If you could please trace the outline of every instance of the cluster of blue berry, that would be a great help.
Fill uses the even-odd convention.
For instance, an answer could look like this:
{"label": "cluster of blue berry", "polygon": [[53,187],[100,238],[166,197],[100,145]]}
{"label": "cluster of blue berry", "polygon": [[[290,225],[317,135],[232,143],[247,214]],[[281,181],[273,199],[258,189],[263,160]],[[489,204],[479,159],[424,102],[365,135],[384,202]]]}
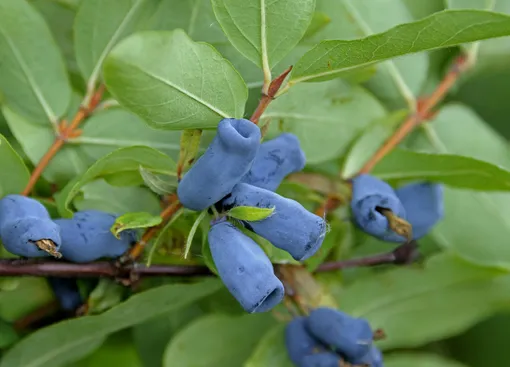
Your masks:
{"label": "cluster of blue berry", "polygon": [[295,318],[286,326],[285,337],[286,347],[290,360],[298,367],[333,367],[344,366],[342,362],[369,367],[383,367],[383,356],[379,349],[373,344],[374,334],[367,320],[352,317],[338,310],[322,307],[312,310],[308,316]]}
{"label": "cluster of blue berry", "polygon": [[[222,212],[227,211],[234,207],[243,206],[276,209],[269,217],[256,221],[242,221],[242,226],[266,239],[276,247],[288,252],[293,258],[299,261],[305,260],[314,254],[322,244],[326,231],[326,223],[324,219],[310,212],[297,202],[279,195],[274,192],[288,174],[302,170],[305,165],[305,157],[297,138],[291,134],[283,134],[274,139],[261,144],[261,133],[259,127],[244,119],[224,119],[218,124],[217,134],[207,150],[190,169],[179,184],[177,192],[179,199],[185,208],[198,211],[214,206]],[[233,224],[223,218],[212,222],[208,237],[212,256],[219,275],[227,288],[247,312],[264,312],[269,310],[281,301],[284,295],[284,288],[282,283],[276,276],[270,260],[256,242],[244,234]]]}

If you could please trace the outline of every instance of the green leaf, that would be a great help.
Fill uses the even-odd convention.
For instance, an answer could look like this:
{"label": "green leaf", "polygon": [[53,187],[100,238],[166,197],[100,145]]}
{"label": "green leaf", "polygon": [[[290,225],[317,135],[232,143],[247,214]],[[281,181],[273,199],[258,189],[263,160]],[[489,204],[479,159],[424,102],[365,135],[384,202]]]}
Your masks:
{"label": "green leaf", "polygon": [[[174,337],[168,345],[164,355],[163,366],[168,367],[172,366],[189,367],[199,366],[204,367],[237,367],[242,366],[244,361],[248,358],[253,348],[268,329],[274,322],[270,314],[253,314],[235,317],[221,314],[213,314],[203,317],[193,322]],[[225,346],[233,346],[228,348]]]}
{"label": "green leaf", "polygon": [[[16,139],[20,144],[23,150],[33,164],[37,164],[53,143],[55,138],[55,134],[53,130],[49,125],[45,126],[37,123],[22,116],[11,109],[7,105],[3,105],[2,111],[11,130]],[[42,176],[49,181],[59,184],[64,183],[78,175],[83,173],[92,162],[92,159],[78,147],[66,145],[53,157],[51,161],[44,171]]]}
{"label": "green leaf", "polygon": [[[383,328],[388,337],[377,344],[384,349],[416,347],[433,341],[443,339],[461,333],[498,310],[510,301],[510,295],[505,291],[510,285],[510,274],[485,268],[476,267],[455,257],[447,252],[428,258],[424,268],[419,266],[412,268],[399,268],[358,280],[352,285],[341,292],[339,302],[341,309],[354,316],[366,318],[374,329]],[[421,317],[416,317],[418,312]]]}
{"label": "green leaf", "polygon": [[27,277],[25,278],[19,278],[19,283],[15,289],[11,290],[2,289],[0,292],[0,318],[8,322],[13,322],[22,317],[46,305],[54,300],[54,295],[46,280],[43,278],[37,278]]}
{"label": "green leaf", "polygon": [[313,13],[313,14],[310,25],[308,27],[303,37],[303,39],[305,39],[311,37],[328,25],[331,21],[331,18],[326,13],[318,11],[317,11]]}
{"label": "green leaf", "polygon": [[184,210],[182,207],[172,217],[159,232],[151,247],[148,255],[147,256],[146,265],[147,267],[151,266],[152,260],[156,251],[163,241],[166,239],[167,233],[175,222],[179,219],[179,217],[183,214]]}
{"label": "green leaf", "polygon": [[315,0],[281,0],[277,1],[255,0],[212,0],[214,12],[222,28],[232,44],[245,56],[261,68],[270,69],[276,65],[280,60],[294,48],[303,36],[310,24],[315,6]]}
{"label": "green leaf", "polygon": [[200,141],[201,140],[202,130],[195,129],[191,130],[183,130],[181,134],[180,142],[180,146],[179,159],[177,165],[178,174],[179,178],[183,171],[187,169],[194,161],[198,153]]}
{"label": "green leaf", "polygon": [[[432,230],[432,235],[438,244],[455,252],[463,258],[471,262],[482,265],[510,269],[510,248],[507,242],[510,230],[507,219],[510,215],[510,193],[489,193],[455,189],[446,187],[444,195],[445,218]],[[427,136],[422,133],[417,135],[414,140],[409,142],[409,146],[422,151],[439,151],[450,154],[457,154],[482,160],[510,169],[510,151],[507,140],[500,136],[488,126],[476,115],[464,106],[457,104],[451,104],[444,107],[433,122],[429,123]]]}
{"label": "green leaf", "polygon": [[187,238],[186,241],[184,253],[184,258],[187,258],[192,245],[193,240],[197,230],[200,224],[203,220],[207,214],[208,209],[204,210],[203,210],[195,220],[192,227],[191,228]]}
{"label": "green leaf", "polygon": [[175,160],[177,160],[179,151],[179,142],[180,134],[176,131],[160,131],[150,128],[144,121],[134,114],[121,108],[114,108],[99,112],[90,117],[83,125],[83,133],[79,138],[70,139],[69,143],[79,146],[85,152],[95,160],[119,148],[128,147],[135,145],[142,145],[157,149],[167,154]]}
{"label": "green leaf", "polygon": [[2,135],[0,135],[0,198],[10,194],[17,194],[22,191],[28,182],[30,174],[22,159],[14,150],[7,139]]}
{"label": "green leaf", "polygon": [[77,12],[74,27],[74,39],[76,54],[76,59],[83,76],[88,82],[88,87],[92,89],[99,78],[103,62],[113,47],[122,39],[134,31],[136,23],[140,18],[151,6],[151,2],[147,0],[88,0],[81,2]]}
{"label": "green leaf", "polygon": [[164,195],[175,192],[178,185],[178,183],[176,175],[170,175],[160,174],[154,173],[147,169],[142,166],[140,166],[139,172],[144,182],[150,190],[160,195]]}
{"label": "green leaf", "polygon": [[269,366],[288,367],[292,367],[294,366],[288,357],[287,350],[285,344],[284,331],[287,324],[283,323],[272,328],[263,336],[251,355],[249,359],[245,362],[244,367],[265,367]]}
{"label": "green leaf", "polygon": [[175,170],[175,165],[174,161],[164,154],[152,148],[139,146],[119,149],[103,157],[94,164],[82,175],[69,183],[59,194],[57,198],[58,209],[62,216],[69,217],[72,213],[69,209],[70,203],[79,192],[83,186],[90,182],[99,178],[118,173],[123,173],[130,172],[139,175],[139,165],[161,171],[170,171]]}
{"label": "green leaf", "polygon": [[421,153],[402,150],[395,150],[384,158],[376,167],[372,173],[385,181],[426,180],[436,182],[441,182],[450,186],[454,187],[485,191],[510,191],[510,172],[504,169],[487,162],[471,158],[458,155]]}
{"label": "green leaf", "polygon": [[25,0],[3,0],[0,4],[0,64],[0,90],[7,104],[17,112],[35,121],[56,123],[59,117],[64,114],[71,100],[71,90],[62,56],[42,16]]}
{"label": "green leaf", "polygon": [[39,330],[31,334],[13,347],[4,355],[0,363],[0,367],[19,366],[30,367],[59,366],[76,361],[93,350],[90,346],[97,347],[107,335],[181,308],[217,291],[221,287],[221,283],[215,279],[211,279],[194,284],[174,284],[157,287],[133,296],[123,303],[98,316],[87,316],[64,321]]}
{"label": "green leaf", "polygon": [[15,330],[11,325],[0,319],[0,350],[8,347],[19,340],[19,337]]}
{"label": "green leaf", "polygon": [[340,76],[342,72],[399,56],[422,51],[452,46],[484,39],[499,37],[510,35],[510,16],[486,11],[468,10],[449,10],[434,14],[419,21],[400,25],[387,31],[364,38],[350,41],[332,40],[324,41],[305,54],[298,62],[292,72],[290,84],[315,80],[326,80]]}
{"label": "green leaf", "polygon": [[275,207],[269,208],[263,208],[244,206],[240,206],[232,208],[228,211],[227,216],[243,221],[257,221],[262,220],[271,216],[275,210]]}
{"label": "green leaf", "polygon": [[125,287],[111,279],[105,278],[101,278],[96,286],[89,296],[87,302],[87,314],[90,315],[99,314],[121,303],[126,290]]}
{"label": "green leaf", "polygon": [[247,93],[246,85],[236,70],[210,45],[193,42],[181,29],[170,32],[148,32],[132,35],[115,47],[105,61],[104,76],[108,89],[120,103],[143,118],[153,127],[164,129],[191,129],[214,128],[223,117],[243,117]]}
{"label": "green leaf", "polygon": [[161,210],[159,198],[146,188],[142,187],[134,186],[121,187],[108,184],[104,179],[99,179],[91,182],[82,187],[79,194],[73,201],[73,205],[78,210],[98,210],[107,212],[120,214],[130,212],[148,212],[154,215],[158,214]]}
{"label": "green leaf", "polygon": [[384,365],[388,367],[457,367],[466,367],[462,363],[452,360],[450,360],[438,355],[421,353],[396,353],[384,358]]}
{"label": "green leaf", "polygon": [[382,118],[377,119],[365,129],[349,150],[342,168],[342,177],[346,179],[355,175],[362,167],[376,152],[379,148],[390,136],[398,125],[404,120],[408,113],[404,110],[400,110],[392,113]]}
{"label": "green leaf", "polygon": [[115,222],[111,228],[112,234],[118,238],[120,238],[120,233],[125,230],[132,229],[144,228],[153,227],[158,225],[162,222],[162,218],[158,215],[156,216],[146,212],[138,212],[134,213],[127,213],[120,216],[116,218]]}
{"label": "green leaf", "polygon": [[352,139],[375,119],[385,115],[385,111],[382,105],[369,93],[361,87],[353,86],[338,80],[334,80],[327,83],[317,83],[297,86],[271,103],[267,110],[262,116],[262,123],[272,120],[269,136],[275,136],[279,127],[284,131],[294,133],[300,140],[302,148],[306,155],[308,164],[314,164],[336,158],[345,152]]}

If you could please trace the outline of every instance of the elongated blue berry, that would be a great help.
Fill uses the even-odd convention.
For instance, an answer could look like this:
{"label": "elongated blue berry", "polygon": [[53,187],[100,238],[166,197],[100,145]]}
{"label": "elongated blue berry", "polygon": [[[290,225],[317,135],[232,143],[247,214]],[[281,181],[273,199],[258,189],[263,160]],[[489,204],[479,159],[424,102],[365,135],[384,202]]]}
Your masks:
{"label": "elongated blue berry", "polygon": [[39,201],[20,195],[8,195],[0,200],[0,237],[6,250],[19,256],[30,257],[35,257],[60,256],[59,251],[61,243],[61,239],[58,226],[53,223],[46,208]]}
{"label": "elongated blue berry", "polygon": [[227,288],[247,312],[251,313],[268,311],[282,301],[284,294],[284,287],[282,283],[276,276],[270,260],[258,244],[239,230],[232,224],[226,221],[222,221],[211,226],[208,235],[208,239],[212,256],[220,277]]}
{"label": "elongated blue berry", "polygon": [[90,262],[102,258],[116,258],[120,256],[128,250],[131,244],[136,243],[136,236],[134,231],[127,230],[120,233],[120,239],[117,239],[110,231],[111,226],[115,223],[116,215],[93,210],[88,210],[75,213],[72,219],[58,219],[54,222],[58,224],[61,230],[62,242],[61,252],[64,258],[72,262],[83,263]]}
{"label": "elongated blue berry", "polygon": [[244,222],[245,226],[254,232],[263,237],[277,247],[288,252],[294,259],[301,261],[310,257],[320,248],[326,233],[326,223],[324,219],[308,211],[299,203],[293,200],[285,198],[273,192],[244,183],[240,183],[234,187],[230,195],[222,202],[225,207],[248,206],[263,208],[275,208],[272,215],[260,221]]}
{"label": "elongated blue berry", "polygon": [[370,349],[369,352],[362,357],[357,359],[352,360],[348,360],[346,361],[354,365],[365,365],[371,367],[383,367],[383,356],[381,352],[377,347],[373,345]]}
{"label": "elongated blue berry", "polygon": [[179,199],[185,208],[197,211],[203,210],[217,202],[227,195],[231,190],[248,172],[259,149],[261,136],[259,127],[246,119],[224,119],[218,125],[217,134],[206,151],[197,161],[184,176],[178,187],[177,192]]}
{"label": "elongated blue berry", "polygon": [[413,231],[413,239],[416,240],[426,235],[444,216],[443,192],[444,190],[443,185],[426,182],[420,182],[406,185],[396,190],[396,194],[403,206],[406,212],[408,222],[412,225]]}
{"label": "elongated blue berry", "polygon": [[296,317],[287,324],[285,331],[285,340],[286,348],[289,358],[296,366],[305,367],[303,363],[305,357],[312,354],[324,352],[327,348],[310,334],[306,328],[306,317]]}
{"label": "elongated blue berry", "polygon": [[362,319],[354,318],[340,311],[333,309],[322,307],[313,310],[309,315],[306,321],[306,327],[312,336],[324,344],[329,346],[344,357],[348,361],[353,360],[357,360],[369,353],[372,346],[373,337],[373,333],[370,326],[366,320]]}
{"label": "elongated blue berry", "polygon": [[338,367],[342,366],[341,361],[339,356],[333,352],[323,352],[321,353],[317,353],[309,355],[304,357],[301,362],[300,367]]}
{"label": "elongated blue berry", "polygon": [[352,191],[351,208],[353,217],[356,224],[365,232],[379,239],[390,242],[404,242],[406,238],[394,232],[390,227],[387,217],[383,215],[382,210],[386,209],[390,211],[399,218],[406,219],[406,212],[403,206],[392,187],[385,182],[369,175],[364,174],[356,177],[352,180]]}
{"label": "elongated blue berry", "polygon": [[261,145],[249,172],[243,179],[242,182],[272,191],[276,190],[284,178],[291,173],[300,171],[304,168],[306,161],[305,155],[296,136],[289,133],[283,133],[277,137],[262,144]]}
{"label": "elongated blue berry", "polygon": [[52,289],[62,308],[67,311],[71,311],[75,310],[83,304],[82,298],[80,294],[76,279],[70,278],[65,278],[49,277],[48,281]]}

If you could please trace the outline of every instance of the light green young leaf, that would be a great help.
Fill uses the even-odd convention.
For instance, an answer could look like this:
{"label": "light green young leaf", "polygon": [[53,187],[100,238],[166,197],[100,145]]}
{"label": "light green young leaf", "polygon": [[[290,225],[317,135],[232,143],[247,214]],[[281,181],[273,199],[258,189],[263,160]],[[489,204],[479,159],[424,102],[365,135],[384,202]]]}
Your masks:
{"label": "light green young leaf", "polygon": [[240,206],[232,208],[228,211],[227,216],[243,221],[257,221],[262,220],[271,216],[275,212],[275,207],[269,208],[263,208],[244,206]]}
{"label": "light green young leaf", "polygon": [[275,136],[280,128],[284,131],[297,134],[307,158],[307,163],[318,163],[335,158],[344,153],[353,138],[367,126],[374,119],[383,117],[385,113],[384,107],[369,93],[364,89],[358,86],[352,86],[339,80],[334,80],[327,83],[317,83],[297,86],[274,101],[262,116],[261,124],[271,120],[270,136]]}
{"label": "light green young leaf", "polygon": [[139,176],[139,165],[164,172],[175,170],[175,162],[170,158],[164,154],[152,148],[140,146],[134,146],[132,147],[119,149],[105,156],[97,161],[82,175],[70,182],[59,194],[57,198],[57,203],[59,211],[63,217],[69,217],[73,214],[69,209],[69,205],[73,199],[79,192],[82,187],[93,180],[118,173],[125,173],[130,172]]}
{"label": "light green young leaf", "polygon": [[56,124],[59,117],[64,114],[71,100],[71,90],[63,58],[42,16],[25,0],[1,0],[0,5],[0,66],[0,90],[7,104],[17,112],[30,119],[39,122],[49,122]]}
{"label": "light green young leaf", "polygon": [[217,19],[232,44],[245,56],[265,71],[271,69],[296,46],[306,31],[311,21],[315,5],[315,0],[281,0],[277,1],[263,0],[212,0],[213,9]]}
{"label": "light green young leaf", "polygon": [[466,367],[465,365],[459,362],[452,360],[450,360],[438,355],[421,353],[404,353],[402,352],[389,355],[389,356],[384,358],[384,363],[385,367],[423,367]]}
{"label": "light green young leaf", "polygon": [[176,175],[160,174],[154,173],[140,165],[139,171],[142,178],[147,187],[154,192],[159,195],[164,195],[175,192],[178,185],[177,179]]}
{"label": "light green young leaf", "polygon": [[269,330],[261,339],[248,360],[244,363],[243,367],[266,367],[270,366],[287,367],[294,367],[293,363],[290,361],[285,344],[284,332],[286,325],[285,323],[281,323]]}
{"label": "light green young leaf", "polygon": [[[477,267],[455,257],[450,253],[443,252],[428,259],[424,266],[417,266],[413,268],[398,268],[358,280],[341,292],[339,302],[342,310],[356,317],[366,318],[373,329],[382,328],[388,337],[376,344],[383,349],[400,348],[414,348],[436,340],[440,340],[461,333],[498,310],[510,301],[510,295],[505,291],[510,285],[510,277],[508,273],[486,268]],[[435,322],[429,322],[433,316]],[[418,311],[421,317],[416,317]]]}
{"label": "light green young leaf", "polygon": [[210,45],[193,42],[181,29],[169,32],[145,32],[132,35],[117,45],[106,59],[104,67],[104,76],[108,89],[120,103],[143,118],[152,126],[156,128],[173,130],[188,129],[215,128],[222,118],[231,117],[239,118],[243,116],[247,93],[246,85],[236,70]]}
{"label": "light green young leaf", "polygon": [[114,236],[120,239],[120,233],[125,230],[132,229],[144,228],[153,227],[158,225],[162,222],[162,218],[160,216],[156,216],[146,212],[138,212],[134,213],[127,213],[120,216],[116,218],[115,222],[112,226],[110,230]]}
{"label": "light green young leaf", "polygon": [[25,165],[21,157],[14,150],[7,139],[2,135],[0,133],[0,198],[7,195],[20,193],[28,182],[30,175],[28,168]]}
{"label": "light green young leaf", "polygon": [[179,158],[177,164],[177,172],[179,179],[181,176],[183,171],[185,171],[194,161],[198,153],[202,132],[202,130],[194,129],[188,130],[183,130],[181,134],[180,143],[180,147]]}
{"label": "light green young leaf", "polygon": [[81,2],[76,14],[74,29],[74,41],[77,61],[83,76],[87,81],[89,90],[93,88],[100,76],[102,65],[106,57],[113,47],[122,39],[134,31],[137,22],[144,13],[149,10],[153,2],[146,0],[87,0]]}
{"label": "light green young leaf", "polygon": [[[260,339],[274,323],[273,319],[268,313],[241,316],[232,316],[221,314],[211,314],[203,317],[191,323],[175,336],[168,345],[164,355],[163,366],[168,367],[178,366],[183,367],[199,366],[204,367],[241,367]],[[236,348],[224,348],[230,345]]]}
{"label": "light green young leaf", "polygon": [[480,40],[510,35],[510,16],[493,12],[473,10],[450,10],[437,13],[418,21],[400,25],[385,32],[377,34],[361,39],[348,41],[336,40],[323,41],[305,54],[298,62],[293,69],[290,83],[295,84],[301,82],[325,80],[337,77],[343,72],[396,57],[427,50],[447,47]]}
{"label": "light green young leaf", "polygon": [[60,322],[34,332],[10,349],[3,357],[0,363],[0,367],[22,366],[27,367],[39,367],[67,365],[76,361],[85,356],[100,345],[107,335],[181,308],[215,292],[221,288],[221,283],[216,279],[209,279],[193,284],[174,284],[157,287],[133,296],[123,303],[98,316],[85,316]]}

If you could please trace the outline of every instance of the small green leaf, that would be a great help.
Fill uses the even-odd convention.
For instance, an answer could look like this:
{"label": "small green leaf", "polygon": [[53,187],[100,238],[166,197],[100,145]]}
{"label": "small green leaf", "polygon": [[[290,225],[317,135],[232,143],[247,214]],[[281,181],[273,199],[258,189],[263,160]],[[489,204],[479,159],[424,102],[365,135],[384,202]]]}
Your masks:
{"label": "small green leaf", "polygon": [[441,182],[450,186],[455,187],[483,191],[510,191],[510,172],[493,164],[475,159],[458,155],[421,153],[402,150],[395,150],[384,158],[375,168],[372,173],[385,181],[403,181],[426,180],[436,182]]}
{"label": "small green leaf", "polygon": [[175,192],[176,187],[177,188],[178,184],[176,175],[162,174],[154,173],[140,165],[139,171],[142,178],[147,187],[155,193],[160,195],[164,195]]}
{"label": "small green leaf", "polygon": [[448,10],[436,13],[419,21],[399,25],[385,32],[376,34],[365,38],[348,41],[338,40],[331,40],[323,41],[305,54],[297,63],[292,71],[290,83],[295,84],[301,82],[324,80],[339,77],[341,73],[355,68],[369,65],[373,63],[412,53],[457,45],[480,40],[510,35],[510,16],[493,12],[473,10]]}
{"label": "small green leaf", "polygon": [[275,207],[269,208],[262,208],[246,206],[240,206],[232,208],[228,211],[227,216],[243,221],[258,221],[262,220],[271,216],[275,210]]}
{"label": "small green leaf", "polygon": [[21,157],[16,152],[5,137],[0,134],[0,163],[1,161],[0,170],[0,198],[10,194],[17,194],[23,190],[29,179],[30,174]]}
{"label": "small green leaf", "polygon": [[137,212],[135,213],[127,213],[120,216],[116,218],[115,222],[110,229],[112,233],[115,237],[120,238],[119,234],[123,231],[130,229],[134,229],[143,228],[153,227],[158,225],[162,222],[162,218],[160,216],[156,216],[146,212]]}
{"label": "small green leaf", "polygon": [[[195,366],[208,367],[237,367],[242,366],[244,361],[249,357],[251,352],[261,338],[274,323],[273,317],[266,313],[240,316],[233,316],[222,314],[211,314],[203,317],[191,323],[175,336],[168,345],[164,355],[163,366],[168,367],[178,366],[187,367]],[[236,347],[224,348],[228,345]]]}
{"label": "small green leaf", "polygon": [[71,100],[71,90],[63,58],[49,29],[42,16],[26,0],[1,0],[0,5],[0,66],[0,89],[8,105],[17,112],[35,121],[56,124],[59,117],[64,114]]}
{"label": "small green leaf", "polygon": [[191,130],[183,130],[181,135],[180,144],[180,148],[179,159],[177,164],[178,178],[180,179],[183,171],[193,163],[198,153],[202,132],[202,130],[195,129]]}
{"label": "small green leaf", "polygon": [[174,31],[144,32],[132,35],[124,40],[115,47],[106,59],[104,67],[104,76],[108,89],[122,105],[143,118],[155,128],[172,130],[214,128],[222,118],[231,117],[241,118],[244,113],[244,107],[248,96],[247,87],[238,73],[227,60],[222,57],[213,47],[207,44],[194,42],[181,30]]}
{"label": "small green leaf", "polygon": [[315,0],[281,0],[277,1],[257,0],[212,0],[213,9],[217,19],[232,44],[247,58],[261,68],[272,68],[287,54],[294,48],[303,36],[311,21],[315,5]]}
{"label": "small green leaf", "polygon": [[249,359],[245,362],[244,367],[266,367],[270,366],[287,367],[294,367],[293,363],[289,359],[285,342],[285,335],[284,333],[286,325],[285,323],[281,323],[271,329],[263,336],[251,355]]}
{"label": "small green leaf", "polygon": [[63,217],[69,217],[73,214],[69,209],[70,203],[84,185],[96,179],[118,173],[124,173],[131,172],[139,176],[139,169],[140,165],[149,168],[162,171],[175,171],[175,162],[170,158],[164,154],[152,148],[140,146],[134,146],[132,147],[119,149],[107,155],[95,162],[86,172],[69,183],[56,197],[59,211]]}
{"label": "small green leaf", "polygon": [[38,330],[23,339],[2,356],[0,367],[18,366],[33,367],[57,366],[71,364],[83,357],[99,346],[107,335],[168,313],[195,302],[202,298],[212,294],[221,289],[222,283],[216,279],[209,279],[193,284],[174,284],[157,287],[131,297],[125,302],[97,316],[87,316],[66,320]]}
{"label": "small green leaf", "polygon": [[207,214],[207,209],[201,212],[193,224],[186,240],[184,255],[185,260],[188,256],[189,252],[191,248],[192,242],[196,232],[200,224],[203,220]]}
{"label": "small green leaf", "polygon": [[184,210],[183,207],[176,212],[168,222],[159,232],[157,237],[152,245],[146,260],[146,266],[150,266],[152,262],[155,252],[160,245],[164,239],[167,233],[176,220],[183,214]]}
{"label": "small green leaf", "polygon": [[99,314],[121,303],[126,291],[125,287],[108,278],[101,278],[99,282],[92,292],[91,292],[87,301],[87,314],[90,315]]}

